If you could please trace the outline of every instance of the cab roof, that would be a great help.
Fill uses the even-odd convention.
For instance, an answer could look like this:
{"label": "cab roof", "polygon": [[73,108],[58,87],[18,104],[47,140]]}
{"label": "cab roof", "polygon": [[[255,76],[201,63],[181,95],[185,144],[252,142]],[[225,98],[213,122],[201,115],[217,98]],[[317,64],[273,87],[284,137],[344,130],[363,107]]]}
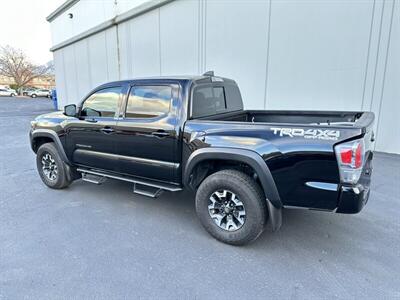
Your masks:
{"label": "cab roof", "polygon": [[136,82],[144,82],[148,83],[153,81],[159,83],[165,81],[165,82],[172,81],[177,81],[184,85],[192,82],[197,84],[204,83],[210,83],[215,81],[230,82],[234,82],[232,79],[225,78],[218,76],[214,76],[214,72],[208,72],[202,75],[194,75],[162,76],[158,76],[140,77],[136,78],[117,81],[106,83],[98,87],[98,88],[102,87],[106,87],[118,85],[123,85],[130,84]]}

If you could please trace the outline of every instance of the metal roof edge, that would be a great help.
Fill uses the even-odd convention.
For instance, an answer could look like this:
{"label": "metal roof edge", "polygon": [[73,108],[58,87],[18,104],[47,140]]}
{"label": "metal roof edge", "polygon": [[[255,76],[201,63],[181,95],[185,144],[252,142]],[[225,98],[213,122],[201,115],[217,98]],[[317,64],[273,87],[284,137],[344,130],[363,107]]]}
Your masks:
{"label": "metal roof edge", "polygon": [[[109,28],[113,26],[124,22],[144,14],[150,11],[158,8],[176,0],[152,0],[136,7],[124,13],[102,23],[73,37],[51,47],[49,50],[53,52],[79,41],[85,38],[93,35]],[[70,1],[74,1],[78,2],[80,0],[68,0]]]}
{"label": "metal roof edge", "polygon": [[145,13],[158,8],[171,2],[176,1],[174,0],[151,0],[136,7],[122,14],[115,17],[116,23],[117,24],[118,24],[141,15]]}
{"label": "metal roof edge", "polygon": [[56,18],[61,14],[74,5],[81,0],[67,0],[60,6],[49,15],[46,18],[47,21],[50,22]]}
{"label": "metal roof edge", "polygon": [[93,28],[83,32],[80,34],[64,41],[50,48],[50,51],[53,52],[60,49],[77,42],[87,37],[94,35],[115,25],[115,19],[111,19],[111,20],[106,21],[94,27]]}

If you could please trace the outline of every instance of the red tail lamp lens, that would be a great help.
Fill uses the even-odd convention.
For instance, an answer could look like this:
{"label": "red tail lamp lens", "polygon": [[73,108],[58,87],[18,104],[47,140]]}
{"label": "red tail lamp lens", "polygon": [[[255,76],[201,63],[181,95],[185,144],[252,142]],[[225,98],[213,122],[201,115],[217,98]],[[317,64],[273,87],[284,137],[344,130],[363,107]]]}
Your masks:
{"label": "red tail lamp lens", "polygon": [[341,182],[347,183],[356,184],[360,178],[364,161],[364,151],[365,145],[363,139],[359,139],[339,144],[335,146],[335,152],[338,162]]}
{"label": "red tail lamp lens", "polygon": [[355,168],[360,168],[362,165],[362,147],[361,143],[359,143],[356,149],[355,154]]}
{"label": "red tail lamp lens", "polygon": [[341,158],[341,162],[344,164],[351,164],[352,162],[352,156],[353,152],[352,149],[342,149],[340,153]]}

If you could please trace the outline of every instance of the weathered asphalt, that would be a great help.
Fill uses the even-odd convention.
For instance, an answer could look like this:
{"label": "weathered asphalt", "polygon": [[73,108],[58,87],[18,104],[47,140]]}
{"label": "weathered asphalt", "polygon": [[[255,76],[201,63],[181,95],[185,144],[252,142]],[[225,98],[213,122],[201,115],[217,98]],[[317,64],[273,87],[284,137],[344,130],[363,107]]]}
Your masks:
{"label": "weathered asphalt", "polygon": [[314,211],[288,210],[284,212],[282,229],[274,234],[268,230],[253,244],[243,247],[228,246],[213,239],[201,227],[194,213],[193,195],[187,192],[163,194],[159,199],[153,199],[133,194],[131,184],[111,180],[99,186],[77,181],[65,190],[51,190],[43,185],[36,171],[34,154],[30,150],[28,139],[29,122],[38,114],[51,110],[52,104],[48,99],[4,98],[0,99],[0,299],[128,298],[208,298],[213,299],[232,298],[236,299],[295,298],[309,299],[322,298],[400,298],[400,156],[376,153],[371,196],[368,204],[359,215],[342,215]]}

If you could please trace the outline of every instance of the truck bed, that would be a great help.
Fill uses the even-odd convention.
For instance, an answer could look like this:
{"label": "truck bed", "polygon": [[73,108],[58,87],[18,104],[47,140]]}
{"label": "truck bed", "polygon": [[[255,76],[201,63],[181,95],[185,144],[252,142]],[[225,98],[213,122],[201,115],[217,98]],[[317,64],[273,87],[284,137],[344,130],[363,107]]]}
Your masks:
{"label": "truck bed", "polygon": [[322,125],[320,126],[351,127],[365,127],[369,125],[373,119],[372,113],[366,112],[316,111],[295,111],[273,110],[243,110],[241,111],[213,115],[209,117],[198,118],[202,120],[225,121],[256,123],[292,124],[311,125],[315,126]]}

